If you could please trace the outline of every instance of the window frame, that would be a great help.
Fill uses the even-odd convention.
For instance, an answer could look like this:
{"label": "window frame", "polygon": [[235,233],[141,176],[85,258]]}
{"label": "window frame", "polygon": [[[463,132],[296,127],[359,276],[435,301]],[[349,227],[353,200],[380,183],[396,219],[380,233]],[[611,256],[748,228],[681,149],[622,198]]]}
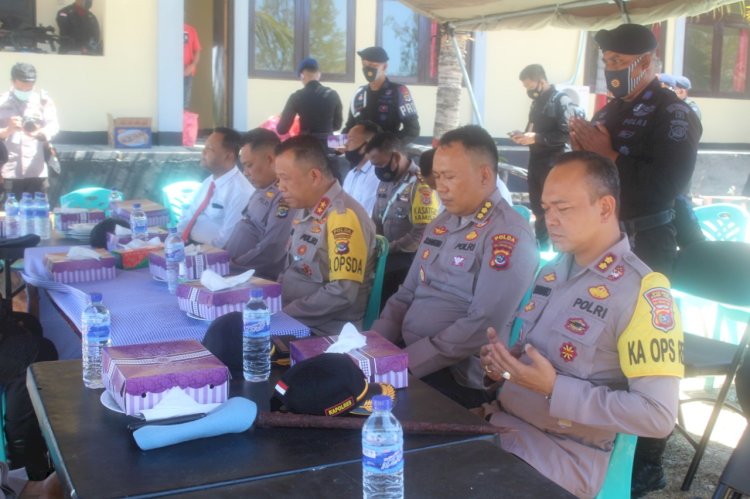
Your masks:
{"label": "window frame", "polygon": [[[713,26],[713,31],[711,57],[710,84],[710,90],[690,89],[690,95],[696,97],[744,100],[750,100],[750,74],[746,74],[746,87],[743,93],[721,91],[721,63],[725,28],[750,29],[750,23],[740,15],[730,14],[716,18],[703,15],[686,20],[685,33],[685,38],[683,46],[683,60],[687,61],[688,35],[691,25],[706,26]],[[747,58],[746,67],[750,68],[750,49]]]}
{"label": "window frame", "polygon": [[[333,73],[323,72],[324,79],[329,82],[354,82],[355,61],[356,19],[356,0],[345,0],[347,4],[346,37],[345,59],[346,69],[345,73]],[[293,57],[294,65],[310,54],[310,32],[309,28],[310,14],[310,0],[295,0],[294,30],[295,36]],[[248,63],[248,78],[299,80],[298,75],[294,71],[264,70],[255,68],[255,28],[256,18],[255,14],[256,0],[251,0],[249,11],[249,25],[250,29]]]}

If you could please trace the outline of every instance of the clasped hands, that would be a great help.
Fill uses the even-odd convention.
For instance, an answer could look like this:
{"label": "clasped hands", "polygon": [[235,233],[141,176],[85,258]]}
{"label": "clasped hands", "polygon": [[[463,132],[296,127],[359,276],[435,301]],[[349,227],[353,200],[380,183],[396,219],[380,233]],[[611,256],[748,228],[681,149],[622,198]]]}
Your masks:
{"label": "clasped hands", "polygon": [[496,330],[490,326],[487,331],[488,343],[480,348],[480,361],[487,377],[494,381],[505,380],[546,396],[551,395],[557,375],[555,368],[538,350],[528,343],[523,346],[523,350],[531,362],[527,363],[520,361],[521,350],[512,352],[499,340]]}
{"label": "clasped hands", "polygon": [[594,152],[608,158],[613,161],[616,161],[618,153],[612,149],[612,143],[610,134],[607,128],[601,123],[592,124],[592,123],[580,118],[574,117],[569,120],[569,130],[571,145],[574,150],[584,150]]}

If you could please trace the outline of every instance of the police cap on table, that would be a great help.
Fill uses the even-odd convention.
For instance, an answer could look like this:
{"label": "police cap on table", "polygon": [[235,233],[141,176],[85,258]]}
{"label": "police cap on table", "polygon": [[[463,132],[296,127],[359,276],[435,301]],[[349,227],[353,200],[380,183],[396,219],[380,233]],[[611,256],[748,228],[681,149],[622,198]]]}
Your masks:
{"label": "police cap on table", "polygon": [[636,24],[623,24],[612,30],[601,30],[596,33],[595,39],[602,51],[610,51],[627,55],[638,55],[653,51],[657,46],[656,38],[649,28]]}
{"label": "police cap on table", "polygon": [[388,62],[389,58],[386,51],[382,47],[376,46],[372,46],[374,47],[369,47],[358,52],[358,54],[362,59],[370,61],[377,63],[383,63]]}
{"label": "police cap on table", "polygon": [[28,63],[16,63],[11,70],[11,74],[12,80],[18,81],[29,82],[35,82],[37,78],[36,70],[34,66]]}

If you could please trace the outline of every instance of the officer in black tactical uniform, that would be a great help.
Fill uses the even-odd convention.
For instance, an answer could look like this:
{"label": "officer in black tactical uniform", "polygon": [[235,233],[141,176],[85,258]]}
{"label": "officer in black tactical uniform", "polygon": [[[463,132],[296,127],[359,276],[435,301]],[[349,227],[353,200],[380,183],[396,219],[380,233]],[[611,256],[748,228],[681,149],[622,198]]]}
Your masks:
{"label": "officer in black tactical uniform", "polygon": [[[574,148],[596,152],[614,161],[618,167],[621,183],[621,198],[620,219],[633,243],[635,254],[655,271],[670,275],[677,250],[674,204],[677,197],[687,190],[694,170],[698,144],[702,131],[701,124],[694,112],[670,90],[661,86],[654,70],[656,39],[648,27],[632,24],[624,24],[612,30],[601,30],[594,36],[603,53],[607,86],[614,98],[593,117],[592,124],[576,117],[570,123],[571,139]],[[667,439],[639,439],[633,470],[632,495],[636,497],[667,486],[661,462]]]}
{"label": "officer in black tactical uniform", "polygon": [[347,131],[360,121],[369,120],[380,126],[383,130],[395,133],[402,143],[407,144],[419,136],[420,128],[417,111],[414,102],[408,89],[405,85],[392,82],[386,76],[388,56],[383,47],[373,46],[358,52],[362,60],[364,74],[369,84],[359,88],[353,97],[347,121],[343,133]]}
{"label": "officer in black tactical uniform", "polygon": [[68,53],[90,55],[97,55],[102,53],[101,37],[99,24],[95,15],[90,12],[93,0],[75,0],[75,2],[58,11],[56,18],[60,36],[59,53],[64,54]]}

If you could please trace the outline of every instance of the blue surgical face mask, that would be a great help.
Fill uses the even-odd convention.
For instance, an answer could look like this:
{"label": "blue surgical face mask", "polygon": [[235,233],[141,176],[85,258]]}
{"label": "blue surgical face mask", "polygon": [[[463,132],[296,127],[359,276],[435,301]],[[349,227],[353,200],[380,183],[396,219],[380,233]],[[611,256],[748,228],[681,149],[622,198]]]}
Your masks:
{"label": "blue surgical face mask", "polygon": [[13,88],[13,94],[19,101],[26,102],[30,99],[31,96],[33,91],[24,91],[17,89]]}

